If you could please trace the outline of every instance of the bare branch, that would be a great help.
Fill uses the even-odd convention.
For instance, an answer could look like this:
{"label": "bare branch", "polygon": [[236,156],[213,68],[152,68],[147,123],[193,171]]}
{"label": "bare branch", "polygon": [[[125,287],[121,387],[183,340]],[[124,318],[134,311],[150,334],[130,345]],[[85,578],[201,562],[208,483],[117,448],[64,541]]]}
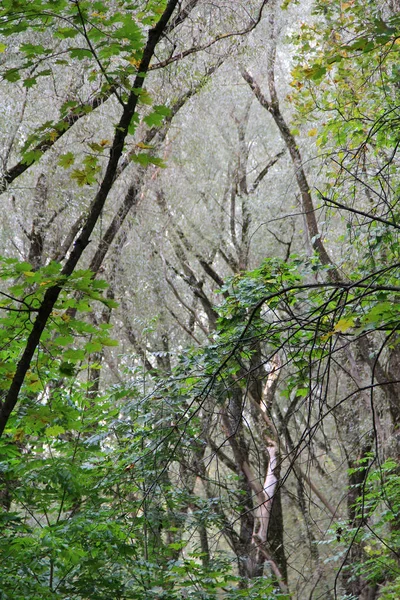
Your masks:
{"label": "bare branch", "polygon": [[210,41],[204,44],[200,44],[177,54],[164,60],[154,64],[150,68],[150,70],[154,70],[163,68],[192,54],[201,52],[211,47],[221,41],[235,37],[243,37],[255,29],[261,20],[265,6],[268,4],[269,0],[263,0],[256,19],[252,19],[249,25],[245,29],[234,32],[222,34]]}

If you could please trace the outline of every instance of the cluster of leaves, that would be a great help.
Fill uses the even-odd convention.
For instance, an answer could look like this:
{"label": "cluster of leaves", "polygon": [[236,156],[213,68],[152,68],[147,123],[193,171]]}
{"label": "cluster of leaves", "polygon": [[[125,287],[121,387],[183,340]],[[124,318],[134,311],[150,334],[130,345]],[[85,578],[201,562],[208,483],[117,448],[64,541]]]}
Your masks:
{"label": "cluster of leaves", "polygon": [[92,310],[93,303],[104,303],[111,309],[115,304],[103,296],[104,282],[95,280],[89,271],[76,271],[69,279],[61,275],[59,264],[51,263],[35,272],[29,263],[4,258],[0,272],[3,285],[1,308],[1,382],[5,391],[32,325],[32,320],[49,286],[62,285],[62,291],[23,387],[18,408],[9,420],[0,448],[0,520],[2,535],[0,544],[2,599],[22,600],[28,597],[93,598],[170,598],[217,598],[221,591],[226,599],[275,597],[275,585],[267,579],[256,580],[249,590],[240,589],[238,578],[233,574],[231,560],[219,553],[205,561],[195,539],[199,525],[218,530],[219,522],[213,507],[215,500],[199,498],[190,488],[177,486],[172,465],[180,463],[199,441],[199,421],[196,417],[197,406],[188,399],[200,382],[195,378],[182,385],[182,378],[175,376],[156,392],[145,398],[140,398],[141,372],[132,372],[130,386],[118,386],[94,400],[83,377],[92,353],[96,354],[104,347],[115,343],[109,336],[108,327],[91,325],[84,317]]}
{"label": "cluster of leaves", "polygon": [[[134,3],[122,0],[112,4],[106,2],[82,0],[32,0],[28,3],[15,0],[8,0],[2,4],[0,11],[0,33],[8,43],[0,44],[0,51],[11,56],[7,63],[16,64],[0,72],[0,76],[5,82],[14,83],[22,80],[25,87],[30,88],[36,85],[40,77],[57,77],[59,71],[73,66],[78,60],[77,69],[83,68],[79,63],[84,60],[88,82],[96,82],[96,97],[93,103],[81,103],[74,99],[67,99],[61,107],[58,119],[46,121],[29,134],[22,148],[22,163],[29,165],[38,161],[49,146],[62,136],[78,118],[90,114],[95,106],[113,94],[123,106],[131,92],[137,93],[143,109],[142,121],[150,127],[159,126],[170,112],[165,105],[152,106],[153,102],[147,90],[141,87],[135,91],[134,82],[138,75],[146,40],[146,32],[156,23],[166,6],[165,0]],[[89,146],[83,157],[70,152],[60,158],[60,166],[68,169],[78,160],[80,165],[71,170],[71,177],[79,186],[92,185],[101,169],[101,159],[109,146],[108,140],[100,140]],[[132,160],[144,166],[151,164],[163,167],[163,161],[151,154],[152,146],[146,147],[139,151],[130,153]],[[130,126],[129,133],[133,135],[141,119],[137,113]],[[27,36],[34,34],[35,43],[27,42]],[[18,47],[18,59],[14,55],[15,45]]]}
{"label": "cluster of leaves", "polygon": [[85,385],[76,380],[68,386],[49,387],[47,404],[59,412],[60,420],[68,418],[68,431],[51,436],[29,432],[22,441],[9,434],[1,443],[0,488],[2,538],[0,543],[2,598],[20,600],[29,597],[90,598],[105,600],[111,597],[123,599],[179,599],[184,595],[195,600],[223,597],[227,599],[267,599],[276,596],[274,583],[263,577],[249,589],[240,589],[239,580],[232,572],[231,559],[220,552],[206,562],[196,540],[196,530],[199,524],[217,530],[219,525],[213,509],[214,499],[202,499],[177,485],[170,463],[181,458],[196,438],[196,420],[192,419],[183,436],[172,420],[184,412],[180,398],[166,406],[164,397],[141,398],[134,382],[128,387],[118,387],[92,403],[87,399]]}
{"label": "cluster of leaves", "polygon": [[225,598],[275,598],[274,584],[263,579],[243,591],[225,562],[202,564],[202,555],[191,540],[201,524],[216,530],[219,526],[212,499],[204,500],[174,484],[173,464],[191,464],[188,455],[201,441],[199,412],[210,395],[221,400],[229,391],[225,383],[247,372],[256,344],[262,343],[265,363],[284,346],[292,370],[282,394],[298,400],[312,392],[312,372],[318,381],[318,364],[330,357],[336,345],[372,330],[389,333],[400,327],[395,291],[400,273],[394,268],[375,274],[368,288],[362,287],[365,278],[342,287],[312,283],[311,274],[324,269],[314,258],[304,261],[293,255],[288,262],[270,258],[254,271],[232,278],[223,290],[225,296],[214,340],[204,348],[183,355],[172,377],[161,381],[150,396],[140,399],[141,373],[131,373],[132,385],[118,388],[93,401],[81,376],[90,355],[113,343],[104,327],[97,328],[76,316],[91,310],[91,301],[114,305],[101,296],[105,283],[94,280],[90,272],[78,271],[67,280],[60,275],[60,266],[54,263],[34,272],[29,264],[4,258],[1,273],[4,282],[12,282],[2,294],[2,381],[7,383],[32,325],[31,319],[49,286],[63,283],[63,289],[26,381],[18,410],[10,419],[7,434],[2,443],[1,482],[2,519],[5,533],[2,542],[5,598],[50,597],[55,591],[62,596],[106,598],[112,593],[119,598],[178,597],[184,587],[190,598],[213,598],[222,590]]}
{"label": "cluster of leaves", "polygon": [[376,467],[374,457],[370,455],[359,461],[356,467],[350,470],[349,475],[360,474],[363,482],[356,485],[357,493],[357,500],[354,507],[355,515],[355,521],[353,527],[349,527],[346,522],[339,522],[331,530],[332,537],[326,542],[338,548],[339,552],[335,556],[335,560],[345,560],[349,548],[356,546],[360,548],[362,561],[344,565],[343,569],[348,572],[354,577],[361,577],[365,581],[370,584],[379,586],[379,597],[385,600],[397,600],[400,590],[400,576],[398,564],[400,549],[400,534],[398,525],[400,513],[400,477],[398,471],[398,465],[393,459],[389,459],[380,465]]}
{"label": "cluster of leaves", "polygon": [[[146,29],[154,25],[165,8],[166,2],[162,0],[147,2],[145,6],[123,0],[111,4],[107,2],[82,0],[32,0],[28,3],[15,0],[6,0],[2,3],[1,16],[1,32],[3,36],[11,38],[22,32],[35,30],[40,34],[52,29],[54,38],[60,41],[58,52],[54,48],[54,43],[49,43],[43,35],[43,44],[22,42],[19,47],[20,62],[17,66],[4,72],[3,76],[6,80],[14,82],[22,78],[25,86],[30,87],[36,84],[38,76],[47,76],[51,74],[51,67],[40,72],[36,69],[44,62],[53,65],[68,66],[70,59],[89,60],[88,67],[94,80],[99,71],[105,73],[111,78],[116,77],[123,79],[130,74],[135,74],[140,63]],[[7,51],[7,44],[3,44],[2,51]],[[33,75],[26,75],[33,70]]]}
{"label": "cluster of leaves", "polygon": [[[296,95],[298,111],[305,116],[308,110],[318,114],[323,113],[324,119],[319,138],[319,144],[325,146],[330,138],[336,148],[358,149],[361,144],[370,141],[382,147],[393,147],[397,140],[395,134],[398,74],[397,68],[399,51],[398,42],[400,31],[400,21],[397,15],[383,20],[378,2],[353,2],[339,3],[320,0],[314,4],[314,22],[302,24],[299,32],[291,40],[296,46],[296,63],[292,73],[292,86],[300,92]],[[325,23],[326,27],[321,27],[321,21]],[[382,106],[383,95],[386,101]]]}
{"label": "cluster of leaves", "polygon": [[[103,296],[103,292],[108,286],[105,281],[94,279],[91,271],[79,270],[67,278],[61,274],[61,264],[53,262],[35,271],[29,263],[7,258],[3,258],[0,267],[0,280],[7,291],[0,291],[1,326],[0,335],[1,341],[0,362],[1,390],[6,391],[14,375],[16,366],[33,325],[34,319],[48,289],[56,285],[62,286],[62,291],[51,316],[51,320],[41,338],[41,342],[25,381],[23,391],[28,398],[30,394],[45,394],[49,378],[71,376],[79,370],[84,369],[91,354],[98,352],[105,346],[112,346],[118,343],[109,336],[109,325],[103,323],[96,327],[79,316],[92,311],[92,303],[102,303],[110,308],[117,306],[115,302]],[[37,423],[52,425],[45,419],[40,419],[37,415]],[[44,412],[44,408],[36,407],[33,411]]]}
{"label": "cluster of leaves", "polygon": [[[365,487],[358,499],[356,507],[359,519],[366,519],[369,526],[362,528],[361,541],[366,557],[362,564],[356,566],[357,571],[370,582],[381,584],[381,597],[385,600],[394,600],[400,594],[400,576],[398,562],[400,551],[400,534],[398,525],[400,513],[400,477],[398,471],[398,466],[394,460],[388,459],[379,468],[372,470],[367,479]],[[364,464],[359,468],[365,468]]]}
{"label": "cluster of leaves", "polygon": [[365,274],[365,266],[354,271],[352,280],[342,285],[316,283],[312,276],[317,272],[327,271],[315,257],[303,259],[293,254],[288,262],[271,259],[266,260],[260,268],[232,279],[224,290],[231,292],[220,309],[221,315],[219,322],[220,334],[217,354],[238,367],[260,342],[266,351],[265,362],[283,348],[293,371],[288,381],[292,383],[282,392],[290,397],[294,385],[298,387],[302,396],[306,394],[305,388],[310,385],[310,373],[317,369],[320,362],[327,359],[345,343],[355,341],[370,332],[383,332],[385,343],[396,344],[394,333],[400,327],[399,298],[399,286],[400,272],[398,262],[377,272]]}
{"label": "cluster of leaves", "polygon": [[[372,333],[381,337],[382,346],[398,343],[394,335],[400,325],[398,296],[400,292],[398,264],[368,275],[360,268],[347,283],[316,283],[314,275],[327,272],[314,256],[305,260],[293,255],[287,261],[268,259],[256,270],[233,277],[223,289],[224,297],[217,328],[213,341],[204,348],[183,355],[173,377],[164,391],[159,390],[161,397],[178,400],[174,413],[173,422],[185,430],[193,429],[187,448],[193,447],[199,434],[196,425],[197,412],[212,398],[213,405],[223,403],[229,396],[233,385],[242,385],[245,390],[252,367],[252,360],[261,344],[262,358],[257,357],[257,368],[263,363],[268,365],[276,353],[284,351],[286,375],[280,386],[281,394],[289,399],[292,411],[307,397],[312,408],[315,398],[319,399],[315,422],[310,420],[308,429],[304,432],[303,441],[312,435],[334,407],[325,405],[332,363],[342,349]],[[359,510],[369,510],[368,496],[364,494],[360,499]],[[185,462],[176,445],[170,457]],[[382,525],[382,547],[391,544]],[[387,579],[388,590],[395,585],[392,573]],[[398,498],[398,489],[391,482],[391,493]],[[375,505],[378,514],[385,520],[385,513]],[[355,570],[364,568],[356,562],[352,566]],[[186,448],[181,437],[179,448]],[[347,398],[337,400],[339,404]],[[373,479],[367,484],[373,486]]]}
{"label": "cluster of leaves", "polygon": [[[351,207],[367,200],[367,212],[372,210],[375,215],[386,214],[384,207],[395,203],[399,188],[397,172],[399,81],[399,50],[400,22],[398,14],[384,14],[381,3],[372,1],[329,2],[318,0],[314,6],[314,17],[311,23],[303,23],[299,32],[291,39],[297,49],[292,84],[294,92],[288,96],[296,105],[298,122],[309,127],[308,134],[316,137],[316,143],[325,157],[329,157],[324,171],[327,193],[330,197]],[[375,231],[364,230],[364,239],[373,238]],[[357,228],[350,222],[351,229],[357,232]]]}
{"label": "cluster of leaves", "polygon": [[[202,443],[199,414],[209,398],[222,402],[230,392],[232,382],[245,387],[253,356],[262,348],[261,362],[267,363],[284,350],[287,374],[281,393],[295,404],[306,397],[326,393],[322,387],[334,353],[371,332],[378,333],[383,345],[398,343],[394,333],[400,328],[399,301],[399,245],[393,240],[391,224],[371,220],[368,252],[345,283],[319,283],[314,279],[328,273],[316,257],[266,260],[258,269],[232,278],[223,289],[224,298],[214,339],[204,348],[183,354],[171,378],[160,380],[149,397],[140,397],[140,377],[133,373],[131,386],[121,386],[93,400],[83,376],[92,355],[115,343],[109,336],[108,325],[94,326],[79,314],[90,313],[94,301],[113,309],[114,303],[103,297],[104,283],[94,279],[89,271],[75,271],[68,279],[62,275],[60,265],[52,263],[34,272],[30,264],[4,258],[1,265],[0,390],[6,393],[46,290],[59,285],[62,289],[23,386],[17,410],[12,415],[1,447],[0,478],[0,519],[4,535],[0,541],[2,593],[4,598],[50,597],[99,598],[219,598],[268,598],[280,596],[269,578],[255,579],[250,587],[242,590],[227,558],[217,553],[207,561],[196,540],[200,526],[217,529],[220,524],[211,498],[199,498],[188,484],[177,486],[177,469],[190,463],[193,451]],[[305,24],[297,41],[301,50],[294,74],[297,104],[303,115],[315,109],[327,116],[317,140],[321,147],[340,147],[340,174],[347,168],[342,160],[356,157],[361,169],[368,167],[368,152],[378,157],[397,150],[398,18],[381,19],[374,2],[337,4],[318,0],[315,14],[333,25],[329,30]],[[87,61],[91,79],[101,78],[103,95],[115,90],[119,101],[124,104],[141,61],[145,33],[165,7],[164,1],[142,3],[47,0],[5,0],[0,11],[0,32],[9,38],[32,29],[43,36],[43,43],[22,43],[18,64],[2,74],[11,83],[22,79],[26,88],[72,60]],[[358,506],[361,525],[358,532],[367,560],[353,571],[383,585],[387,599],[397,597],[399,580],[392,575],[399,543],[395,524],[400,494],[398,476],[393,465],[388,463],[380,470],[369,475]],[[69,120],[93,109],[68,101],[62,108],[59,122],[48,121],[29,137],[23,151],[26,165],[41,158],[44,142],[54,142],[69,126]],[[71,177],[79,186],[94,185],[109,140],[89,143],[89,152],[76,169],[76,156],[70,151],[59,158],[59,167],[71,170]],[[148,127],[159,126],[169,111],[163,106],[156,106],[142,118]],[[132,157],[137,164],[163,163],[143,152]],[[46,31],[61,42],[57,54],[46,42]],[[142,106],[153,104],[146,91],[137,90]],[[377,269],[377,250],[386,256],[388,267]],[[363,524],[365,518],[373,520],[374,537]],[[136,118],[129,132],[133,134],[140,118]],[[391,212],[392,225],[397,223],[395,210]],[[363,239],[352,232],[361,247]]]}

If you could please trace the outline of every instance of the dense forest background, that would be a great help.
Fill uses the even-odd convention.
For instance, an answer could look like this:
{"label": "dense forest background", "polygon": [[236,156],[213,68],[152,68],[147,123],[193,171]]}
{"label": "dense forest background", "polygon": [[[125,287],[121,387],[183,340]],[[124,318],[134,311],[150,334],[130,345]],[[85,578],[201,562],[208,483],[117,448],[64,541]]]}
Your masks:
{"label": "dense forest background", "polygon": [[135,0],[3,0],[0,9],[0,280],[0,600],[298,599],[397,600],[400,596],[400,249],[399,174],[400,118],[400,6],[396,0]]}

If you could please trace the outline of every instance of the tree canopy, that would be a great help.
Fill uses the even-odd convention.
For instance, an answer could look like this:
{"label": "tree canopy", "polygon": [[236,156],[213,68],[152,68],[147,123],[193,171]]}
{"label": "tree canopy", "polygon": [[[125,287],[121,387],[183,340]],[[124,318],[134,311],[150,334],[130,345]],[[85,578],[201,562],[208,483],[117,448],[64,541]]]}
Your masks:
{"label": "tree canopy", "polygon": [[2,202],[0,245],[0,600],[216,599],[397,599],[400,595],[400,350],[400,282],[398,134],[400,7],[395,0],[318,0],[182,1],[4,0],[0,9],[0,191]]}

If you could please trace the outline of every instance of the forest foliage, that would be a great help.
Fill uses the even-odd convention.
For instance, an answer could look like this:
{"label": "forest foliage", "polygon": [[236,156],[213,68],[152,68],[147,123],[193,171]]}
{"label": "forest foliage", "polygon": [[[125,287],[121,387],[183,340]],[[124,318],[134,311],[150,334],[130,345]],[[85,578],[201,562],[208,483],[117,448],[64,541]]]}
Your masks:
{"label": "forest foliage", "polygon": [[4,0],[0,9],[0,120],[2,129],[0,186],[3,204],[0,273],[0,598],[5,600],[46,599],[220,599],[325,598],[394,600],[400,596],[400,488],[399,221],[398,131],[400,8],[395,1],[251,1],[243,4],[197,0],[178,1]]}

